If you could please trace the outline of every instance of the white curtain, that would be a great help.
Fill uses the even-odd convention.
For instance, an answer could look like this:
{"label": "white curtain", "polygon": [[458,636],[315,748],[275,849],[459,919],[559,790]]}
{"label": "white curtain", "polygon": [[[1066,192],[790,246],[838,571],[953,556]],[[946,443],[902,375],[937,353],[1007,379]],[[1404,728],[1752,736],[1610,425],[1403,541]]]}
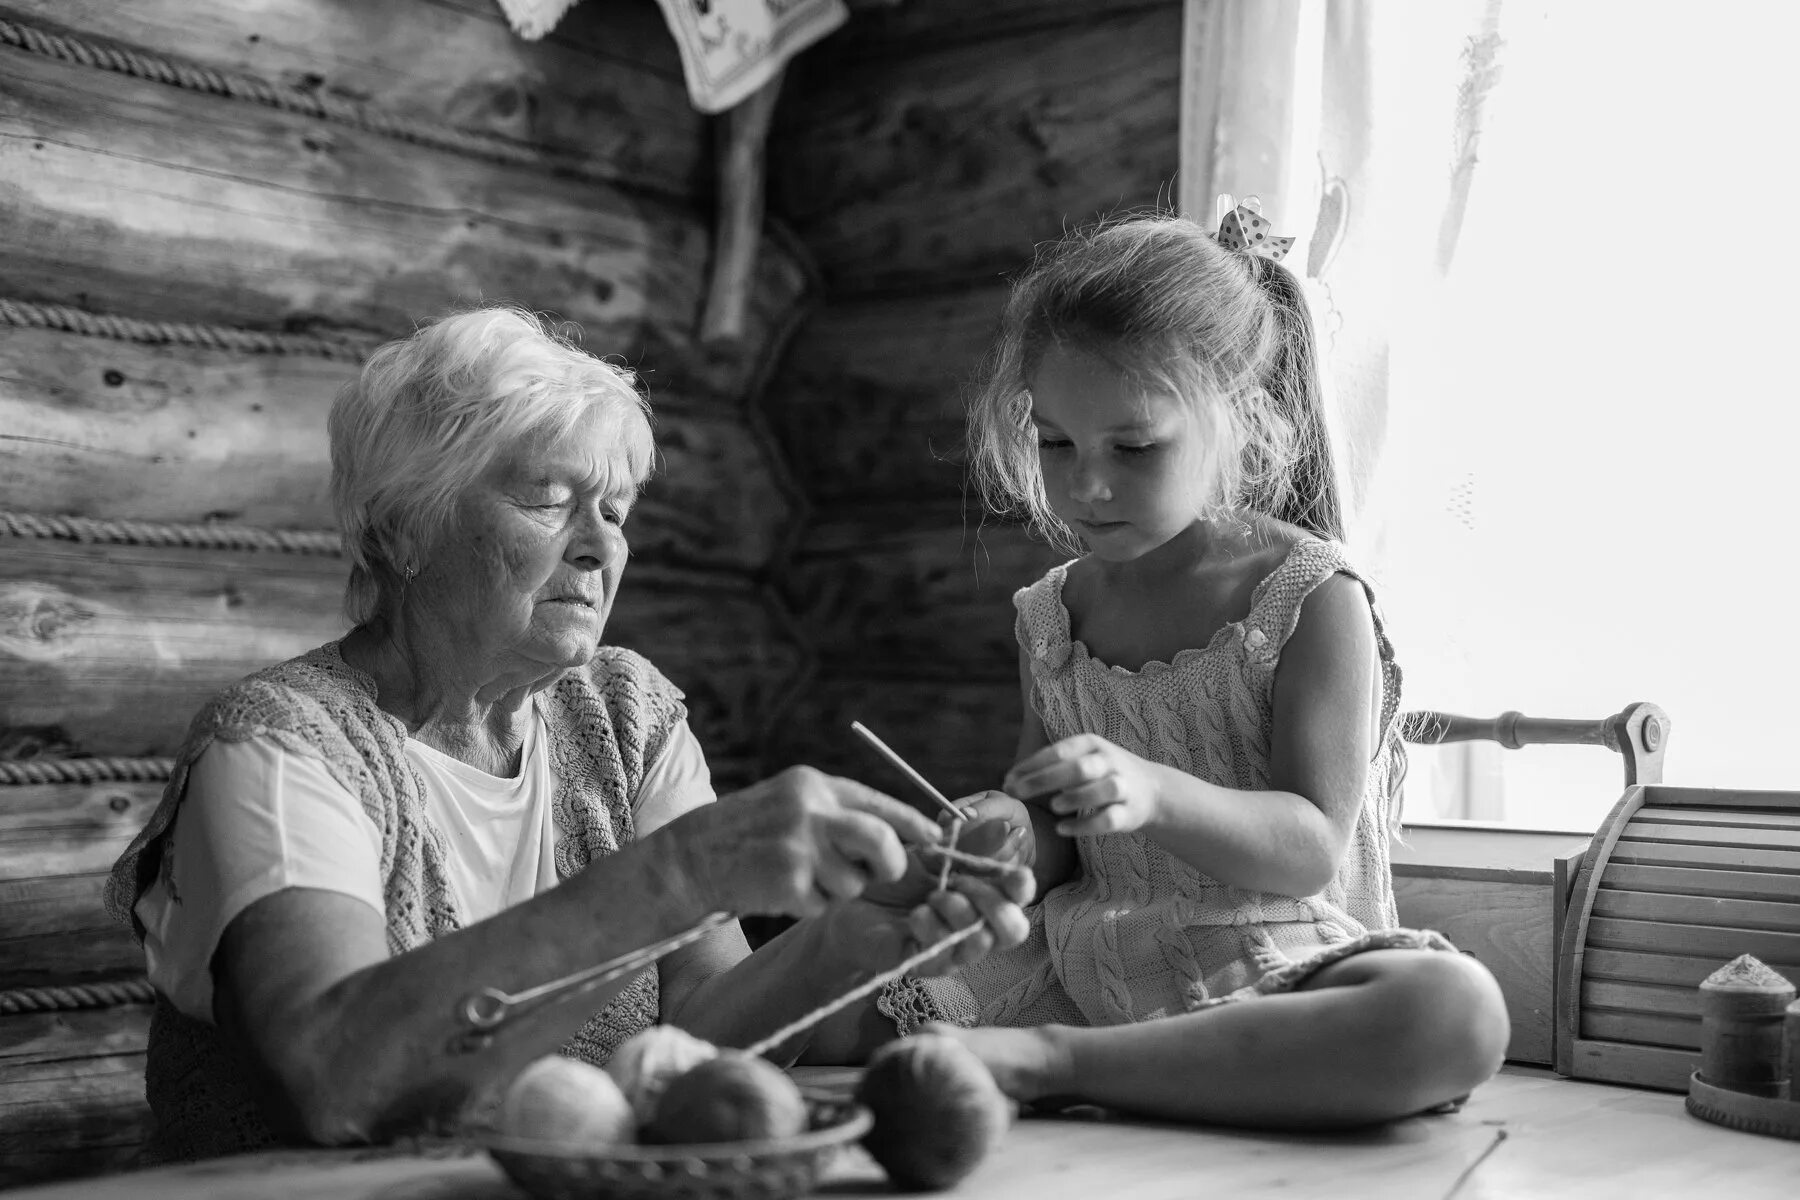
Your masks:
{"label": "white curtain", "polygon": [[[1484,0],[1467,3],[1359,0],[1190,0],[1182,198],[1204,219],[1214,191],[1263,194],[1279,232],[1308,238],[1296,251],[1324,313],[1360,561],[1374,568],[1407,672],[1406,707],[1599,719],[1633,700],[1655,700],[1674,717],[1666,774],[1672,784],[1794,789],[1792,680],[1800,674],[1800,636],[1789,617],[1800,574],[1792,547],[1800,402],[1789,361],[1800,238],[1791,203],[1791,49],[1800,39],[1800,7],[1784,0],[1733,0],[1705,11],[1671,0]],[[1587,747],[1506,751],[1482,745],[1452,755],[1416,753],[1408,814],[1497,819],[1552,828],[1592,828],[1621,790],[1617,757]],[[1279,81],[1286,100],[1271,103],[1248,80]]]}
{"label": "white curtain", "polygon": [[[1471,184],[1488,96],[1497,75],[1499,0],[1404,3],[1393,0],[1188,0],[1185,16],[1180,195],[1183,212],[1209,222],[1218,193],[1259,195],[1277,233],[1300,238],[1287,260],[1307,285],[1327,362],[1329,395],[1353,543],[1378,575],[1383,562],[1384,508],[1373,501],[1384,481],[1396,379],[1413,370],[1406,347],[1418,344],[1416,316],[1432,311],[1454,257]],[[1499,818],[1493,746],[1467,745],[1416,755],[1411,793],[1430,797],[1408,811],[1440,809],[1458,817]],[[1413,475],[1409,499],[1453,516],[1464,484],[1442,457],[1425,456],[1425,476]]]}

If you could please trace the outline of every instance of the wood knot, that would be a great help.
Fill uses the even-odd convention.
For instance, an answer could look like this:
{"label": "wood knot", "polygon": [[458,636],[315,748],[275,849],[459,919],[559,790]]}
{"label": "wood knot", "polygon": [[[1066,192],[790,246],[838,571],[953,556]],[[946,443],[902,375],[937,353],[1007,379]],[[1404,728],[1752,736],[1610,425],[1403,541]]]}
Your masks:
{"label": "wood knot", "polygon": [[61,640],[76,627],[96,619],[99,614],[69,595],[31,587],[15,586],[0,590],[0,640],[45,645]]}

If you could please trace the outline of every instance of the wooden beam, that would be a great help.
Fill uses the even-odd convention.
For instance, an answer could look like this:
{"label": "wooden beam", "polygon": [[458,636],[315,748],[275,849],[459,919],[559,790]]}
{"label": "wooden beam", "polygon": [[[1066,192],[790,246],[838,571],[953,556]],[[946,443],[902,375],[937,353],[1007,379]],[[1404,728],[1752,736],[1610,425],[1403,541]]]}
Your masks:
{"label": "wooden beam", "polygon": [[1182,9],[1174,3],[1007,39],[1002,55],[987,43],[957,44],[893,60],[872,60],[804,94],[777,127],[770,201],[810,246],[834,295],[994,278],[1027,265],[1035,244],[1100,215],[1172,202],[1176,172]]}
{"label": "wooden beam", "polygon": [[800,763],[856,778],[924,809],[929,805],[899,773],[850,734],[849,722],[860,719],[950,798],[996,786],[1013,759],[1022,709],[1018,684],[861,677],[826,677],[813,680],[792,704],[770,736],[766,767],[773,770]]}
{"label": "wooden beam", "polygon": [[[92,839],[80,848],[95,869],[86,873],[0,879],[0,897],[7,905],[8,920],[0,937],[0,988],[64,985],[85,979],[113,978],[145,971],[144,955],[129,929],[111,919],[104,906],[104,886],[112,865],[128,845],[129,837],[115,840]],[[0,843],[0,876],[46,868],[33,860],[29,847]],[[0,806],[8,802],[10,789],[0,788]],[[55,785],[66,789],[78,785]]]}
{"label": "wooden beam", "polygon": [[[144,1053],[138,1052],[65,1058],[6,1066],[0,1073],[0,1188],[78,1174],[94,1174],[126,1167],[145,1142],[151,1125],[144,1094]],[[0,1045],[13,1035],[17,1021],[36,1022],[36,1018],[0,1017]]]}
{"label": "wooden beam", "polygon": [[819,503],[961,497],[964,491],[964,402],[991,342],[1007,295],[1004,286],[990,286],[897,296],[836,299],[813,312],[799,330],[765,396],[764,411],[802,487]]}
{"label": "wooden beam", "polygon": [[966,0],[953,4],[922,2],[893,3],[889,0],[851,1],[853,19],[821,46],[812,65],[820,75],[868,58],[905,58],[945,45],[1009,39],[1025,34],[1066,31],[1150,9],[1181,9],[1181,0]]}
{"label": "wooden beam", "polygon": [[[0,727],[52,727],[83,750],[96,754],[165,755],[174,751],[199,704],[221,685],[340,635],[343,565],[338,559],[292,554],[86,544],[8,538],[0,555]],[[770,598],[740,578],[646,568],[628,572],[607,631],[607,639],[643,651],[687,694],[697,734],[712,757],[741,760],[754,756],[762,723],[802,668],[802,654]]]}
{"label": "wooden beam", "polygon": [[150,782],[107,782],[76,784],[40,784],[0,786],[0,890],[5,899],[9,933],[40,932],[38,918],[29,897],[14,890],[14,881],[105,872],[148,818],[162,792],[162,784]]}
{"label": "wooden beam", "polygon": [[[260,354],[195,346],[149,345],[51,330],[0,325],[0,509],[187,523],[215,520],[280,528],[332,529],[326,417],[337,390],[358,375],[357,363],[304,355]],[[651,562],[756,570],[767,563],[784,537],[796,504],[774,473],[774,449],[736,406],[662,396],[655,407],[655,426],[661,464],[629,522],[634,557]]]}
{"label": "wooden beam", "polygon": [[617,181],[699,200],[710,186],[704,119],[688,102],[675,43],[650,0],[581,5],[542,41],[524,41],[513,34],[497,6],[477,0],[412,0],[370,5],[349,0],[259,0],[255,5],[193,5],[182,0],[4,0],[0,14],[50,29],[116,41],[148,51],[371,106],[400,117],[497,136],[582,162]]}
{"label": "wooden beam", "polygon": [[[271,329],[343,328],[389,337],[455,305],[508,299],[577,322],[594,352],[622,355],[648,369],[652,389],[738,399],[760,365],[760,353],[697,352],[691,341],[705,287],[709,233],[696,210],[601,185],[511,169],[301,115],[6,49],[0,51],[0,164],[10,184],[0,215],[10,297],[136,316]],[[803,267],[778,239],[763,246],[750,312],[750,347],[773,346],[806,288]]]}
{"label": "wooden beam", "polygon": [[152,1009],[149,1005],[130,1004],[103,1008],[44,1011],[0,1016],[0,1069],[6,1070],[142,1052],[145,1048]]}
{"label": "wooden beam", "polygon": [[[1012,595],[1068,556],[1028,536],[1020,527],[981,522],[977,513],[961,524],[955,511],[930,510],[925,514],[895,506],[840,507],[808,528],[782,581],[783,592],[814,646],[823,671],[845,675],[924,676],[1003,682],[1019,678]],[[999,739],[1010,745],[1015,729]]]}

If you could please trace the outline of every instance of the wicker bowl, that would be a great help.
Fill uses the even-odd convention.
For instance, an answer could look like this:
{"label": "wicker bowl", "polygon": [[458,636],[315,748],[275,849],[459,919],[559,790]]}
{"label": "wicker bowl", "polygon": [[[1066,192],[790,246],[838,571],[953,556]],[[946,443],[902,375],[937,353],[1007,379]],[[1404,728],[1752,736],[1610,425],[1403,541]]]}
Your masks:
{"label": "wicker bowl", "polygon": [[484,1138],[482,1144],[514,1182],[539,1200],[780,1200],[809,1194],[816,1188],[820,1174],[839,1148],[862,1137],[873,1123],[869,1110],[846,1100],[808,1097],[809,1121],[807,1132],[788,1139],[701,1144],[661,1145],[622,1144],[597,1148],[495,1135]]}

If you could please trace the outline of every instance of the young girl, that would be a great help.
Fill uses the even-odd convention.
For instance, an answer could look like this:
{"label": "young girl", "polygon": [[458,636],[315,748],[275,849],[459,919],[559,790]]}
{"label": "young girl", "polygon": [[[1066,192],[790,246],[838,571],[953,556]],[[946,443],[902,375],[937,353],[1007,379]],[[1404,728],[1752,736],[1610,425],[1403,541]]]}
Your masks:
{"label": "young girl", "polygon": [[1394,1118],[1455,1100],[1497,1070],[1509,1035],[1504,1005],[1491,975],[1435,934],[1397,929],[1387,844],[1403,762],[1396,720],[1401,676],[1367,585],[1346,559],[1311,326],[1297,280],[1279,262],[1260,216],[1241,207],[1216,236],[1172,216],[1130,219],[1067,236],[1015,285],[989,379],[969,416],[976,471],[992,504],[1087,552],[1014,596],[1026,715],[1017,760],[998,791],[965,802],[975,815],[1021,828],[1042,895],[1027,943],[939,980],[901,980],[879,1004],[905,1034],[933,1019],[976,1050],[1009,1093],[1022,1101],[1083,1100],[1165,1117],[1260,1125],[1333,1126]]}

